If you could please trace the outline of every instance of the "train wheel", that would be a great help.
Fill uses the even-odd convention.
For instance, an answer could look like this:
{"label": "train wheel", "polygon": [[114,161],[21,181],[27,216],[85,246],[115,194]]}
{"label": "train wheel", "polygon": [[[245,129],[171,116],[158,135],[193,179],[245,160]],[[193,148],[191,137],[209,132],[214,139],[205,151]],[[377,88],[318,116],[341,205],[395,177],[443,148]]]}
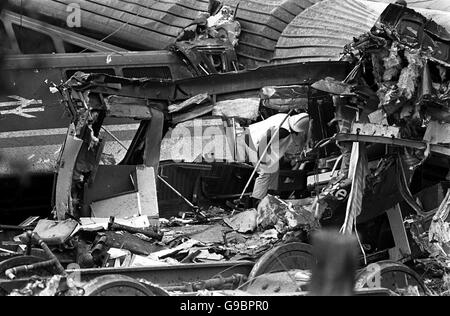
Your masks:
{"label": "train wheel", "polygon": [[249,281],[261,275],[272,273],[283,272],[291,270],[312,270],[316,263],[316,260],[312,254],[313,246],[303,243],[290,243],[292,244],[283,245],[275,248],[266,253],[255,265],[249,276]]}
{"label": "train wheel", "polygon": [[370,265],[358,273],[356,287],[357,289],[372,288],[385,288],[390,290],[397,294],[401,294],[409,288],[414,287],[418,289],[420,295],[423,296],[430,295],[431,293],[417,273],[405,265],[392,261],[384,261]]}
{"label": "train wheel", "polygon": [[160,296],[165,295],[165,291],[156,287],[152,286],[148,286],[141,283],[132,278],[124,276],[118,275],[107,275],[95,279],[89,283],[84,286],[84,296],[121,296],[125,297],[130,296]]}

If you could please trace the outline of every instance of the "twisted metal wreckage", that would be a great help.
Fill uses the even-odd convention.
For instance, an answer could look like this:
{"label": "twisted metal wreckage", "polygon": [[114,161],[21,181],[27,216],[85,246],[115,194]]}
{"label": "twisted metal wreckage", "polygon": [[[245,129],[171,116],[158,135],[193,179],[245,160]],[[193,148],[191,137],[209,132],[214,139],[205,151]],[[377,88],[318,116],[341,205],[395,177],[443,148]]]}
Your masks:
{"label": "twisted metal wreckage", "polygon": [[[58,221],[40,221],[34,235],[24,235],[22,240],[28,244],[27,257],[16,257],[0,263],[0,272],[16,280],[0,280],[0,288],[6,293],[29,284],[20,294],[34,294],[44,287],[51,293],[98,295],[117,294],[121,291],[139,295],[177,295],[206,290],[246,290],[245,294],[275,294],[304,295],[309,288],[311,270],[316,266],[318,256],[308,244],[312,233],[322,228],[337,227],[345,234],[357,233],[362,251],[360,271],[355,285],[358,294],[431,294],[426,283],[416,272],[401,263],[411,263],[418,269],[431,265],[443,275],[448,269],[449,226],[447,222],[450,192],[445,196],[449,154],[449,72],[450,34],[434,22],[403,6],[390,5],[370,32],[363,35],[345,48],[344,62],[325,62],[262,67],[256,70],[213,75],[183,80],[130,79],[107,75],[78,73],[58,87],[72,120],[61,154],[55,188],[55,215]],[[238,197],[251,171],[251,166],[233,163],[235,156],[225,163],[179,163],[168,166],[193,177],[182,183],[165,173],[166,165],[160,161],[163,138],[181,123],[210,120],[209,114],[231,99],[241,98],[229,115],[222,113],[220,124],[234,127],[234,135],[224,135],[231,150],[235,155],[238,131],[256,118],[248,113],[249,95],[262,97],[258,116],[293,110],[308,112],[316,123],[313,127],[314,147],[299,161],[295,172],[290,165],[281,172],[279,197],[269,195],[256,209],[246,208],[236,214],[225,211],[224,202]],[[100,165],[104,141],[99,137],[105,121],[110,118],[132,119],[140,121],[140,128],[119,165]],[[45,244],[76,252],[71,255],[84,270],[62,271],[58,260],[43,261],[51,252]],[[29,283],[29,269],[44,268],[43,275],[53,274],[54,265],[61,276]],[[218,190],[224,186],[219,171],[232,174],[230,189]],[[80,275],[82,285],[62,281],[70,272]],[[369,289],[376,272],[382,276],[377,289]],[[32,247],[32,238],[44,248],[45,256]],[[331,121],[324,114],[334,107],[336,117]],[[181,218],[169,210],[183,210]],[[285,270],[295,270],[295,285],[291,275]],[[178,203],[166,198],[174,193]],[[116,268],[109,266],[111,258]],[[203,190],[193,192],[199,185]]]}

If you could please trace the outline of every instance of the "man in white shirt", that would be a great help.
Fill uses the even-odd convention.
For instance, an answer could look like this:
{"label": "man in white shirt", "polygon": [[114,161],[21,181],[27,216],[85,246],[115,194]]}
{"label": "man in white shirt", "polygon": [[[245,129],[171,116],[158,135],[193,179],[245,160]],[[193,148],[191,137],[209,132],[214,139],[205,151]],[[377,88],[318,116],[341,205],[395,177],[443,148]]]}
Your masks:
{"label": "man in white shirt", "polygon": [[292,116],[286,119],[287,114],[277,114],[261,122],[249,126],[248,131],[250,138],[250,142],[249,146],[251,149],[250,161],[255,164],[258,162],[273,137],[275,137],[275,141],[271,145],[267,153],[264,157],[263,162],[258,169],[259,176],[256,180],[252,198],[259,201],[265,198],[270,190],[277,190],[278,184],[280,161],[284,156],[289,148],[293,145],[303,149],[306,145],[308,140],[310,125],[310,119],[308,114],[304,113],[298,115]]}

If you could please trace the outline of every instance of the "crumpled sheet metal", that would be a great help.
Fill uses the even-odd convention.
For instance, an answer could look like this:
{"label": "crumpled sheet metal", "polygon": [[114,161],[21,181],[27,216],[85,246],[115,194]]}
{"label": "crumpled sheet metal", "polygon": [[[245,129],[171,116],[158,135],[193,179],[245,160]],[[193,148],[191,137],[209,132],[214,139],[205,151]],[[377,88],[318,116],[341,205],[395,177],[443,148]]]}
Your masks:
{"label": "crumpled sheet metal", "polygon": [[448,221],[450,213],[450,191],[449,191],[434,217],[430,227],[429,238],[430,244],[436,245],[446,256],[450,256],[450,224]]}
{"label": "crumpled sheet metal", "polygon": [[[425,128],[430,122],[437,121],[450,122],[450,100],[447,96],[450,83],[447,74],[450,68],[444,60],[437,60],[435,58],[444,56],[428,45],[430,41],[437,47],[448,46],[444,40],[450,33],[441,30],[439,25],[429,20],[418,12],[398,6],[390,5],[382,15],[374,28],[369,32],[354,40],[353,44],[346,47],[346,57],[356,61],[373,65],[373,70],[366,70],[362,77],[369,83],[372,77],[377,85],[372,85],[379,100],[378,109],[369,114],[369,120],[375,119],[378,124],[386,124],[400,128],[399,138],[417,141],[428,141],[432,138],[441,138],[430,135],[431,131],[438,132],[436,128],[424,135]],[[398,24],[398,16],[394,17],[394,13],[400,14],[400,19],[414,18],[420,21],[415,25],[416,29],[406,27],[404,20]],[[432,152],[428,147],[419,155],[425,158],[420,160],[416,166],[423,164]],[[414,36],[419,32],[423,33],[422,37]],[[434,140],[429,144],[441,145]],[[406,156],[411,156],[411,152],[405,152]],[[439,130],[444,133],[445,128]]]}

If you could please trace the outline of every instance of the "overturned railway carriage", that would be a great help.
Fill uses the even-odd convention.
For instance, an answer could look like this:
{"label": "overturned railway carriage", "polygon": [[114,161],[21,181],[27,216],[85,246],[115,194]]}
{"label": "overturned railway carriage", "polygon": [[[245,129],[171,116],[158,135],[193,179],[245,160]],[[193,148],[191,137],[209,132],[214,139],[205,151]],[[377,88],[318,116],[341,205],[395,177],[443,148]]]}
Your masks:
{"label": "overturned railway carriage", "polygon": [[[66,11],[67,5],[76,4],[81,7],[81,28],[76,29],[86,35],[112,43],[124,48],[136,50],[156,50],[165,49],[175,42],[184,29],[192,24],[203,14],[207,14],[209,9],[209,1],[203,0],[179,0],[168,2],[163,1],[133,2],[118,0],[104,2],[100,1],[59,1],[47,0],[39,2],[35,1],[29,1],[25,4],[20,1],[12,0],[11,8],[21,14],[26,14],[39,17],[53,24],[66,27],[66,21],[70,13]],[[236,49],[241,63],[248,68],[253,68],[259,65],[270,63],[274,53],[276,44],[281,34],[289,23],[301,12],[321,0],[272,0],[268,1],[252,0],[227,0],[222,3],[232,8],[235,12],[236,19],[242,24],[242,33],[239,39],[239,44]]]}
{"label": "overturned railway carriage", "polygon": [[276,44],[280,36],[286,27],[296,16],[309,7],[321,0],[272,0],[268,1],[248,0],[242,1],[232,0],[228,0],[224,3],[236,8],[236,19],[241,23],[242,29],[242,33],[239,39],[239,44],[237,48],[237,53],[239,57],[239,61],[249,68],[264,64],[270,63],[274,55]]}
{"label": "overturned railway carriage", "polygon": [[151,50],[157,50],[164,49],[174,42],[184,28],[188,26],[199,17],[199,13],[208,11],[209,2],[205,0],[180,0],[167,2],[158,0],[134,2],[118,0],[98,1],[85,1],[81,0],[73,1],[66,0],[60,1],[49,0],[39,1],[29,1],[25,2],[13,0],[10,4],[12,9],[42,18],[56,24],[65,25],[68,17],[67,6],[77,4],[81,10],[81,28],[82,32],[94,38],[101,39],[109,34],[108,41],[130,49]]}
{"label": "overturned railway carriage", "polygon": [[343,49],[341,49],[359,35],[370,30],[378,19],[379,14],[365,3],[357,0],[325,0],[307,9],[296,17],[286,28],[283,32],[277,44],[273,61],[275,63],[304,62],[326,60],[340,60]]}
{"label": "overturned railway carriage", "polygon": [[[281,35],[276,46],[273,63],[278,64],[284,63],[335,60],[341,60],[343,52],[343,47],[349,43],[356,37],[371,30],[373,26],[388,5],[388,1],[344,0],[324,0],[307,9],[298,15],[285,29]],[[438,11],[437,5],[429,6],[423,4],[418,11],[427,17],[432,19],[444,27],[450,29],[449,14],[444,11]]]}
{"label": "overturned railway carriage", "polygon": [[3,48],[6,55],[37,54],[70,53],[93,52],[120,52],[125,50],[122,48],[105,43],[96,41],[90,38],[66,29],[59,27],[7,10],[3,10],[0,17],[0,31],[3,38]]}

